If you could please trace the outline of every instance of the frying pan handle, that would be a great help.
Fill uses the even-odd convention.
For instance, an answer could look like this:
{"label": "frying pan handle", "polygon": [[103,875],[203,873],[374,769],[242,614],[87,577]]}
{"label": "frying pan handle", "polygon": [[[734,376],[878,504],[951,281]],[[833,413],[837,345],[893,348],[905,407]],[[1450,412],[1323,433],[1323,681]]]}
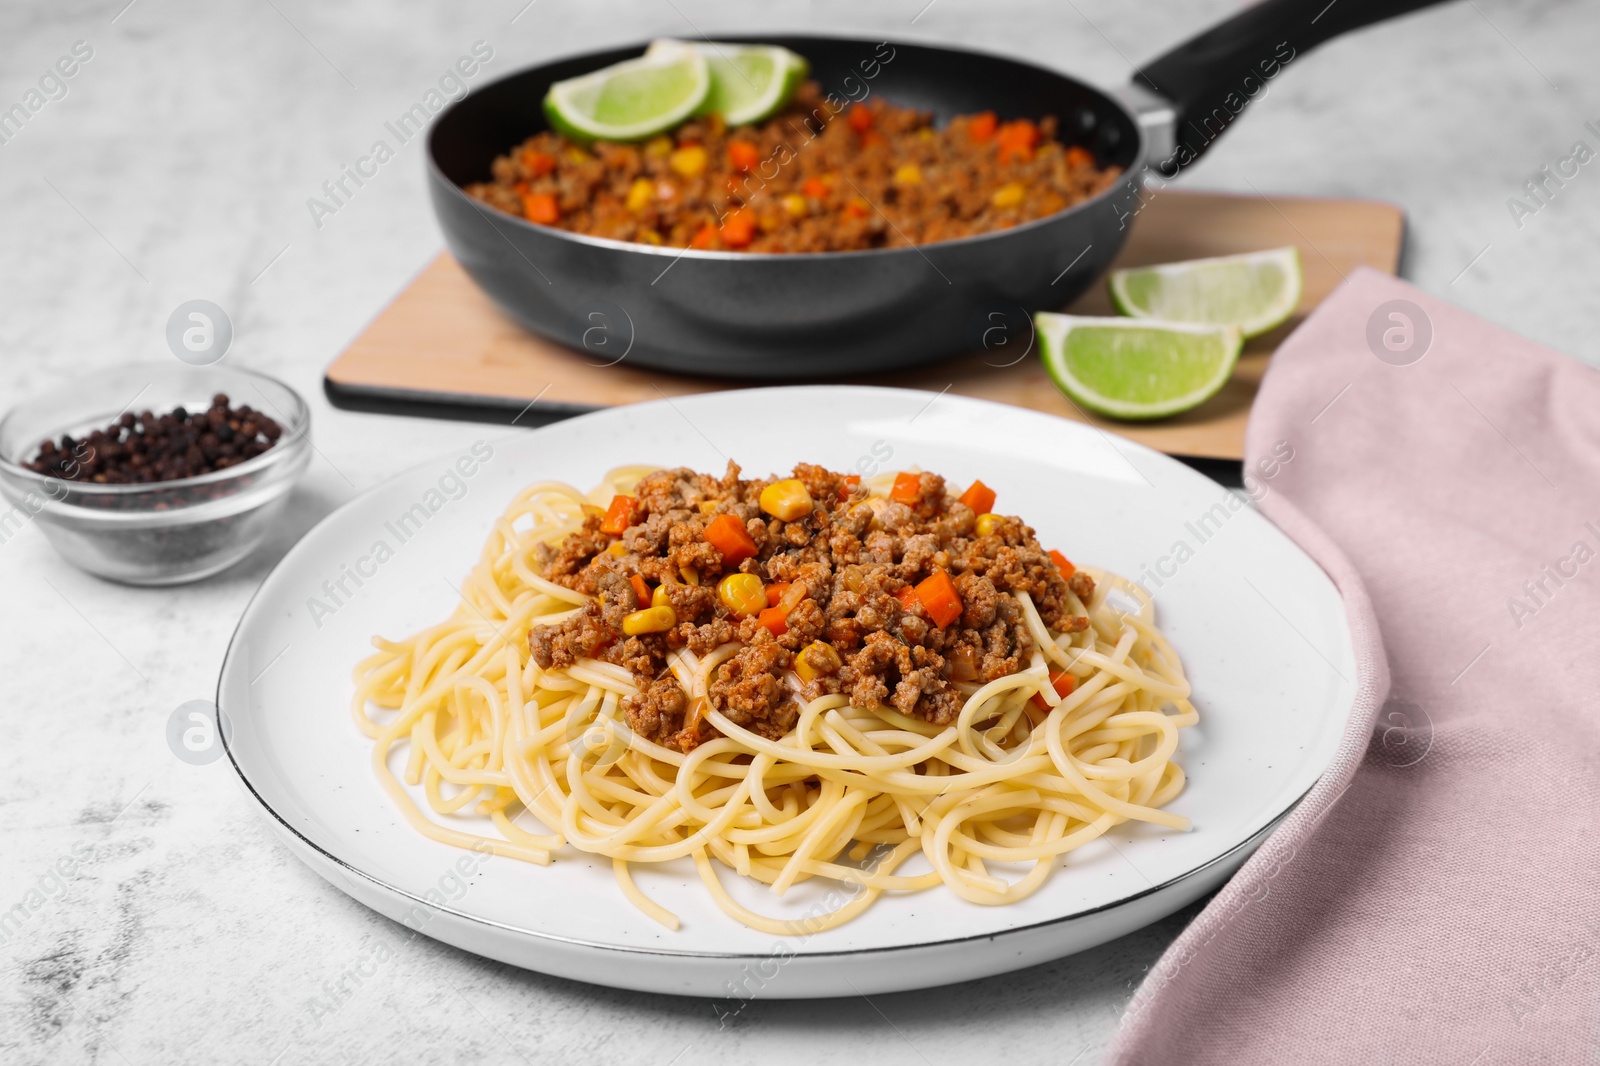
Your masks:
{"label": "frying pan handle", "polygon": [[1132,88],[1148,90],[1171,104],[1172,144],[1151,143],[1151,162],[1168,178],[1200,156],[1260,92],[1295,58],[1334,36],[1442,1],[1432,0],[1264,0],[1152,61],[1136,72]]}

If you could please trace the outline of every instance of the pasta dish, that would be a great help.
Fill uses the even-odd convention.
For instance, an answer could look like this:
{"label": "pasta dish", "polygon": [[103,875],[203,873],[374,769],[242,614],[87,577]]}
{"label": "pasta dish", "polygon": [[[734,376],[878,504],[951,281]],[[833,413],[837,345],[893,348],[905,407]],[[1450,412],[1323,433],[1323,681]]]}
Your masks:
{"label": "pasta dish", "polygon": [[[1011,903],[1038,890],[1064,856],[1128,820],[1185,830],[1186,820],[1162,808],[1184,788],[1178,730],[1198,720],[1182,668],[1140,586],[1045,549],[1023,519],[999,511],[995,493],[978,480],[956,494],[937,473],[906,471],[863,480],[802,462],[787,477],[746,479],[732,462],[721,478],[685,469],[620,468],[589,493],[551,481],[524,488],[496,523],[450,617],[405,638],[383,639],[355,671],[354,721],[373,740],[372,771],[414,827],[438,841],[540,864],[574,851],[610,859],[622,895],[671,929],[680,920],[636,886],[636,866],[692,860],[708,893],[736,921],[771,934],[810,934],[855,918],[882,895],[941,889],[980,906]],[[735,900],[723,878],[750,877],[781,897],[797,883],[827,878],[851,889],[843,906],[803,919],[769,917]]]}

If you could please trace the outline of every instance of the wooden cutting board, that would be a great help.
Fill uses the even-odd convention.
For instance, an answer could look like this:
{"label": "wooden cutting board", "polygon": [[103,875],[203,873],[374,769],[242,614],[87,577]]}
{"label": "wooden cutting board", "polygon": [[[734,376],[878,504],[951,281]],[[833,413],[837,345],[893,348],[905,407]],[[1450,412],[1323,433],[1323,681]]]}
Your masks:
{"label": "wooden cutting board", "polygon": [[[1325,198],[1244,196],[1165,190],[1153,192],[1132,222],[1132,233],[1116,265],[1129,266],[1236,253],[1294,244],[1300,248],[1306,283],[1299,313],[1281,328],[1249,343],[1228,386],[1193,412],[1155,423],[1117,423],[1086,415],[1054,388],[1034,354],[1007,367],[994,351],[955,358],[925,367],[851,380],[967,395],[1012,404],[1098,425],[1170,454],[1203,459],[1240,460],[1248,412],[1270,355],[1285,336],[1354,268],[1363,264],[1393,274],[1399,266],[1405,219],[1397,205],[1376,201]],[[430,262],[336,359],[326,372],[325,391],[334,405],[350,409],[440,416],[531,425],[604,407],[756,384],[703,379],[625,365],[597,367],[586,357],[528,332],[499,311],[446,251]],[[1103,284],[1097,285],[1067,308],[1075,314],[1113,315]]]}

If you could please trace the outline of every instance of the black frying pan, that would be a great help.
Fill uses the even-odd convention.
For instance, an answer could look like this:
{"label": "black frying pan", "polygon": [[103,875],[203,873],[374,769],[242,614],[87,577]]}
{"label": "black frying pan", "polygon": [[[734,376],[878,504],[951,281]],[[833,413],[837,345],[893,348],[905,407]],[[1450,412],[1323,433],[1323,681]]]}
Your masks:
{"label": "black frying pan", "polygon": [[1096,281],[1120,249],[1148,171],[1169,177],[1200,156],[1263,87],[1310,48],[1340,33],[1434,3],[1438,0],[1265,0],[1145,66],[1120,99],[1070,77],[1004,57],[939,47],[852,39],[761,35],[737,39],[779,44],[805,56],[823,90],[853,101],[871,95],[933,112],[938,119],[991,109],[1004,118],[1058,116],[1061,139],[1091,147],[1101,162],[1123,167],[1127,180],[1087,202],[1008,230],[916,247],[813,254],[758,254],[657,248],[544,228],[487,207],[462,192],[466,183],[488,180],[491,160],[547,126],[540,106],[549,84],[641,54],[643,45],[587,54],[515,73],[474,92],[442,113],[429,134],[430,194],[451,252],[500,307],[532,331],[590,353],[591,362],[615,360],[713,376],[790,379],[892,370],[976,349],[996,313],[1009,317],[1063,305]]}

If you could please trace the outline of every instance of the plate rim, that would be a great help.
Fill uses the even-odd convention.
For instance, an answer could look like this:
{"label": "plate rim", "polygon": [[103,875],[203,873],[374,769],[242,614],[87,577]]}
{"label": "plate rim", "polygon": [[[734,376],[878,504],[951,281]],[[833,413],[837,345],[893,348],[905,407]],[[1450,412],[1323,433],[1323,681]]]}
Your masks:
{"label": "plate rim", "polygon": [[[218,673],[215,694],[222,746],[237,779],[278,827],[347,876],[352,875],[394,896],[409,900],[434,913],[445,913],[479,927],[565,946],[631,955],[706,960],[748,960],[768,957],[755,951],[711,951],[640,946],[596,941],[509,924],[446,905],[436,904],[415,893],[369,873],[327,850],[285,819],[257,789],[235,758],[230,729],[222,726],[224,680],[234,662],[235,647],[255,605],[274,577],[318,530],[371,495],[454,453],[440,452],[383,478],[326,514],[284,553],[252,592],[232,629]],[[1122,907],[1185,882],[1237,856],[1241,850],[1252,852],[1267,840],[1327,774],[1330,761],[1302,791],[1268,819],[1262,827],[1223,852],[1168,879],[1111,901],[1048,919],[1003,930],[906,943],[795,953],[795,961],[910,952],[950,947],[977,941],[994,941],[1073,922]],[[1054,416],[988,400],[958,395],[952,398],[962,403],[1034,415],[1083,430],[1092,430],[1116,448],[1120,445],[1170,461],[1207,481],[1211,479],[1173,457],[1121,435]],[[754,392],[780,391],[886,393],[921,396],[925,390],[853,384],[797,384],[726,390],[702,395],[720,398]],[[529,436],[586,418],[645,407],[677,409],[673,398],[599,409],[528,430]],[[1323,565],[1262,512],[1262,517],[1333,584]],[[1351,680],[1352,702],[1344,711],[1347,726],[1359,682]],[[1346,613],[1341,622],[1354,643]],[[1337,758],[1337,746],[1330,754],[1330,760]],[[1335,595],[1344,603],[1335,583]]]}

